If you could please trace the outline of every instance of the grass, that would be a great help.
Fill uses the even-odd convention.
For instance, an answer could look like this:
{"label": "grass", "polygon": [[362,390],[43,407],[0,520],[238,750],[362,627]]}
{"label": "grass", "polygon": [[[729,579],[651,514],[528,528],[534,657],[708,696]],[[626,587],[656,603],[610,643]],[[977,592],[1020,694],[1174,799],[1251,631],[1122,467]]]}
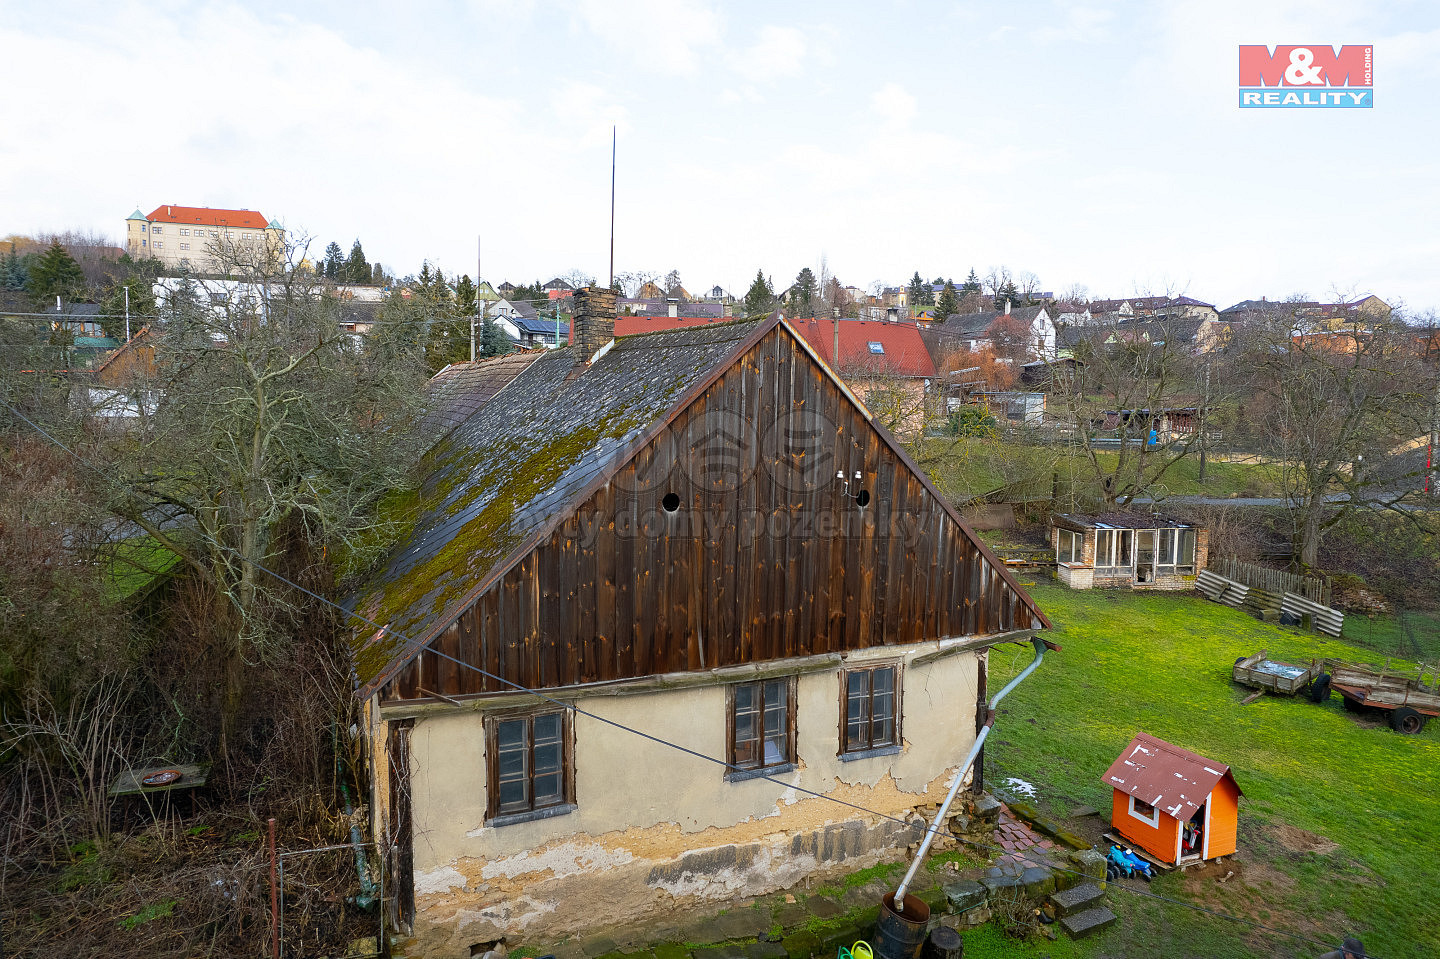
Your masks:
{"label": "grass", "polygon": [[1440,668],[1440,611],[1406,611],[1399,614],[1378,615],[1373,617],[1358,615],[1348,615],[1343,632],[1346,640],[1387,656],[1395,656]]}
{"label": "grass", "polygon": [[107,585],[107,596],[112,601],[121,601],[133,597],[147,589],[181,562],[180,557],[153,538],[147,535],[114,544]]}
{"label": "grass", "polygon": [[[1052,475],[1058,474],[1062,500],[1073,496],[1084,499],[1099,487],[1087,457],[1078,450],[1040,447],[1000,440],[973,440],[948,448],[939,443],[919,452],[939,457],[926,466],[942,488],[953,496],[970,495],[989,491],[1014,483],[1039,495],[1050,494]],[[1191,453],[1169,466],[1153,493],[1172,496],[1206,496],[1224,498],[1244,496],[1281,496],[1279,465],[1271,463],[1209,461],[1204,482],[1200,482],[1198,453]],[[1117,451],[1101,450],[1096,457],[1103,468],[1114,471],[1119,455]]]}
{"label": "grass", "polygon": [[[1324,655],[1382,664],[1383,651],[1260,623],[1235,610],[1190,596],[1073,590],[1042,582],[1031,592],[1057,625],[1051,638],[1064,647],[1003,703],[987,754],[992,782],[1017,775],[1063,801],[1108,810],[1111,796],[1098,777],[1140,729],[1230,765],[1243,791],[1240,841],[1245,879],[1225,886],[1171,872],[1148,889],[1334,944],[1349,933],[1361,936],[1371,954],[1386,958],[1440,953],[1440,907],[1434,898],[1440,825],[1440,721],[1417,736],[1401,737],[1385,726],[1359,724],[1334,701],[1322,707],[1305,700],[1267,696],[1246,706],[1229,676],[1235,658],[1268,647],[1273,658],[1303,661]],[[1104,935],[1075,945],[1076,953],[1046,944],[1051,955],[1140,954],[1155,956],[1307,955],[1325,950],[1177,906],[1116,892],[1110,897],[1122,923]],[[990,685],[996,689],[1029,661],[1028,650],[992,652]],[[1297,851],[1275,829],[1281,825],[1303,829],[1339,845],[1331,852]],[[967,955],[999,955],[978,944],[973,954],[967,938]]]}

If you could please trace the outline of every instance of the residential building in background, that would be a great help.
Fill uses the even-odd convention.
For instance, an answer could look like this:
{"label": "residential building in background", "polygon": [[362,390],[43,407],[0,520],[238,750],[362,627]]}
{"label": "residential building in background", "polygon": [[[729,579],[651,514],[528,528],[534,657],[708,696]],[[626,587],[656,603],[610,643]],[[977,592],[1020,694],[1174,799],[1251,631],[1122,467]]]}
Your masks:
{"label": "residential building in background", "polygon": [[255,211],[162,205],[146,216],[137,208],[126,220],[125,249],[133,259],[154,258],[170,269],[182,269],[203,273],[224,271],[224,263],[234,262],[233,252],[246,261],[262,251],[278,257],[283,252],[284,230]]}

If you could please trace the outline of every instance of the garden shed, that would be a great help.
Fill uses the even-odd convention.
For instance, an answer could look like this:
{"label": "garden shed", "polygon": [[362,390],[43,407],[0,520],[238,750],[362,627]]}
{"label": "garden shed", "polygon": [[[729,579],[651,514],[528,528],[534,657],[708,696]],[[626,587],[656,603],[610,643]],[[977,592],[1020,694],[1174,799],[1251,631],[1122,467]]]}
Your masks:
{"label": "garden shed", "polygon": [[1235,853],[1240,790],[1229,767],[1141,732],[1134,738],[1102,777],[1103,783],[1113,788],[1112,825],[1119,835],[1167,866],[1211,859]]}
{"label": "garden shed", "polygon": [[1051,537],[1060,581],[1075,589],[1126,587],[1134,589],[1193,589],[1198,571],[1205,568],[1208,558],[1208,530],[1145,510],[1117,510],[1098,515],[1056,514],[1051,519]]}

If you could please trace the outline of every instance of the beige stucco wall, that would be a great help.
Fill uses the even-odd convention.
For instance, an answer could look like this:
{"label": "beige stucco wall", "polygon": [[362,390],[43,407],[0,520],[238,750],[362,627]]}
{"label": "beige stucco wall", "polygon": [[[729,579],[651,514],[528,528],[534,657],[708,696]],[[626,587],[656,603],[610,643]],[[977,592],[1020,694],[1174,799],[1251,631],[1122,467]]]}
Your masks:
{"label": "beige stucco wall", "polygon": [[[642,739],[588,716],[574,716],[577,811],[547,819],[499,827],[485,825],[486,785],[482,710],[458,709],[414,720],[411,780],[416,907],[412,954],[466,956],[470,944],[500,938],[544,943],[603,924],[612,927],[674,911],[688,902],[715,901],[784,889],[810,874],[862,868],[889,856],[911,838],[902,825],[762,780],[727,782],[723,767]],[[959,650],[919,666],[907,661],[939,651],[938,643],[852,654],[848,662],[902,661],[901,753],[843,762],[838,759],[840,673],[835,667],[799,676],[797,690],[797,768],[779,779],[891,815],[910,816],[914,807],[940,801],[956,766],[973,742],[978,677],[985,654]],[[726,751],[727,691],[723,684],[631,695],[578,697],[578,708],[720,758]]]}
{"label": "beige stucco wall", "polygon": [[[262,250],[278,256],[283,248],[283,231],[277,227],[245,228],[187,223],[154,223],[142,220],[126,220],[126,250],[135,258],[147,257],[159,260],[167,267],[176,268],[183,266],[203,272],[221,269],[235,258],[227,255],[217,260],[213,255],[216,250],[233,247],[243,252],[247,259]],[[163,244],[158,248],[154,247],[157,240]]]}

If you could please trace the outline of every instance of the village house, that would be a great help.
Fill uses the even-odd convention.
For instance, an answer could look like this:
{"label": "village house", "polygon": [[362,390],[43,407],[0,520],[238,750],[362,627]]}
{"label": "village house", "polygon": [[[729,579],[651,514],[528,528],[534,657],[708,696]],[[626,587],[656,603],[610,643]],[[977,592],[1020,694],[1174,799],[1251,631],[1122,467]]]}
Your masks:
{"label": "village house", "polygon": [[999,642],[1026,641],[1049,623],[1028,596],[802,335],[780,316],[613,339],[614,295],[606,290],[579,291],[574,347],[487,360],[505,365],[453,426],[425,456],[425,480],[409,514],[410,533],[351,599],[360,628],[352,660],[374,778],[371,805],[388,856],[388,882],[411,955],[466,958],[495,940],[546,942],[761,894],[896,856],[916,835],[887,816],[911,817],[916,807],[939,801],[983,722],[988,650]]}
{"label": "village house", "polygon": [[925,338],[934,354],[952,353],[958,349],[973,352],[996,349],[995,335],[998,321],[1005,320],[1005,325],[1023,331],[1025,341],[1019,348],[1028,355],[1021,362],[1037,358],[1055,358],[1057,329],[1044,306],[1012,308],[1007,300],[1003,309],[971,314],[954,314],[946,318],[937,318],[937,322],[925,331]]}
{"label": "village house", "polygon": [[909,323],[883,323],[837,318],[823,319],[812,318],[791,321],[794,327],[864,403],[874,417],[888,428],[908,436],[916,436],[936,412],[937,393],[932,389],[936,380],[936,368],[916,326]]}
{"label": "village house", "polygon": [[1051,541],[1055,550],[1058,580],[1075,589],[1121,587],[1136,589],[1193,589],[1197,574],[1208,562],[1209,530],[1138,509],[1119,509],[1097,515],[1055,514],[1051,520]]}

